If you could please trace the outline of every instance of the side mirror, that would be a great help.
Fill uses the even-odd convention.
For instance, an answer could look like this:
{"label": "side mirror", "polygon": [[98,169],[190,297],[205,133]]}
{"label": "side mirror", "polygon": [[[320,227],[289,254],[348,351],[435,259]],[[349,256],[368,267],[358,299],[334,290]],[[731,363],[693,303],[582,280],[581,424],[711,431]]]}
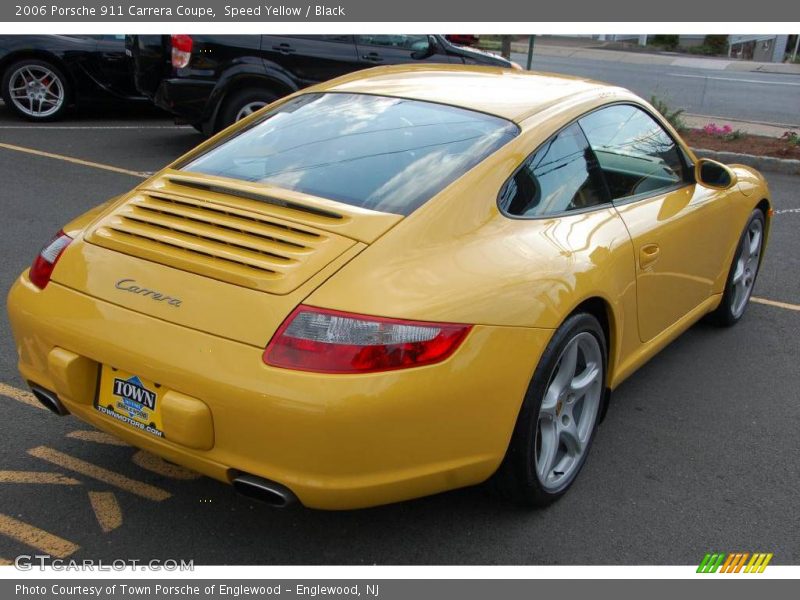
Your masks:
{"label": "side mirror", "polygon": [[437,43],[435,37],[428,35],[424,39],[414,43],[411,58],[417,60],[422,60],[429,57],[435,53],[437,48]]}
{"label": "side mirror", "polygon": [[737,181],[736,175],[730,168],[723,164],[706,158],[698,159],[695,165],[695,180],[702,185],[713,189],[724,190],[731,188]]}

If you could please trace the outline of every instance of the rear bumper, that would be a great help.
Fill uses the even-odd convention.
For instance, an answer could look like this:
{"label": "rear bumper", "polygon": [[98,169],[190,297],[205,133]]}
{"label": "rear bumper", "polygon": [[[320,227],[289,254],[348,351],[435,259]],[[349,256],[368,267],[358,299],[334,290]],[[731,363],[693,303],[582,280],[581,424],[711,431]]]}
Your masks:
{"label": "rear bumper", "polygon": [[[461,348],[444,363],[421,368],[365,375],[324,375],[271,368],[261,361],[262,349],[173,324],[86,295],[52,281],[44,291],[34,287],[23,274],[9,292],[8,307],[19,356],[19,367],[25,379],[48,390],[58,390],[61,401],[72,414],[130,443],[226,483],[240,471],[253,474],[287,486],[308,507],[331,509],[357,508],[408,499],[481,482],[495,471],[504,456],[522,399],[537,361],[552,332],[542,329],[476,326]],[[165,426],[165,440],[101,414],[93,405],[98,365],[109,364],[154,381],[208,408],[208,415],[180,431]]]}
{"label": "rear bumper", "polygon": [[156,92],[153,101],[157,106],[171,113],[183,121],[193,124],[202,124],[211,117],[212,109],[208,104],[216,82],[201,79],[181,78],[163,79]]}

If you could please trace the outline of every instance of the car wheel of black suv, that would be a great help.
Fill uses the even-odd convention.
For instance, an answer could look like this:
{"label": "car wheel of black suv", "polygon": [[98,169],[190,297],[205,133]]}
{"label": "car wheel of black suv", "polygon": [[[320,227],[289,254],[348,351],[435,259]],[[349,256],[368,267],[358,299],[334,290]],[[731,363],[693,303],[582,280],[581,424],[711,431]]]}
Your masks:
{"label": "car wheel of black suv", "polygon": [[269,89],[264,87],[251,87],[231,92],[224,101],[217,120],[217,124],[216,131],[223,129],[269,104],[278,98],[279,96]]}

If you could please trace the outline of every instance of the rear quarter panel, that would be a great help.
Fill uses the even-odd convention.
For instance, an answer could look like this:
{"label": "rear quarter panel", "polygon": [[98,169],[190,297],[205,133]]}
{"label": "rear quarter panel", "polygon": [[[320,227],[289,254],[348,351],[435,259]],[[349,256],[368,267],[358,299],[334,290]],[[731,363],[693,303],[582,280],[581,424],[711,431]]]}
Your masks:
{"label": "rear quarter panel", "polygon": [[611,309],[610,324],[615,330],[612,363],[620,353],[630,352],[637,345],[634,259],[632,246],[623,222],[612,207],[552,218],[516,219],[501,215],[496,203],[498,192],[515,168],[553,133],[587,108],[579,102],[577,106],[548,110],[525,123],[521,134],[396,226],[313,293],[305,303],[329,308],[402,318],[546,329],[555,329],[574,308],[587,298],[600,297]]}

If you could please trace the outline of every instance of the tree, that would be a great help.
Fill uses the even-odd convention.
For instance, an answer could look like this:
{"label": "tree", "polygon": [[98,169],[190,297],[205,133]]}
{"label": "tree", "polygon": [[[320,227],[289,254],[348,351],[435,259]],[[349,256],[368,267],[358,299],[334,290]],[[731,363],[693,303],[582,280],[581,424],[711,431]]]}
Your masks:
{"label": "tree", "polygon": [[716,55],[727,54],[728,46],[728,35],[705,35],[703,45],[708,48],[709,52]]}
{"label": "tree", "polygon": [[512,36],[508,35],[502,35],[501,38],[501,54],[504,58],[509,59],[511,58],[511,44]]}

